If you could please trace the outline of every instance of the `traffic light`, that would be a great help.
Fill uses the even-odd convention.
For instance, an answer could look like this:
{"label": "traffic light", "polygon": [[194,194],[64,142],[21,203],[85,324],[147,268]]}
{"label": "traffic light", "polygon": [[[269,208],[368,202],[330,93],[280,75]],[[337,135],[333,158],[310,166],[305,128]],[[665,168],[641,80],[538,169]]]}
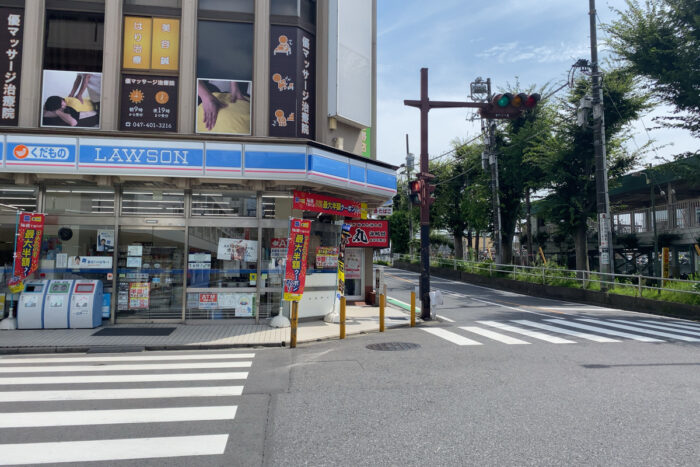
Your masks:
{"label": "traffic light", "polygon": [[426,183],[425,186],[426,193],[425,194],[427,201],[428,206],[430,206],[435,200],[433,193],[435,190],[436,186],[429,183]]}
{"label": "traffic light", "polygon": [[482,118],[511,119],[519,117],[523,111],[532,109],[536,107],[541,98],[538,93],[529,94],[521,93],[516,94],[508,93],[503,93],[494,95],[489,106],[480,110]]}
{"label": "traffic light", "polygon": [[421,205],[421,200],[422,180],[414,180],[409,182],[409,197],[411,204],[416,205]]}

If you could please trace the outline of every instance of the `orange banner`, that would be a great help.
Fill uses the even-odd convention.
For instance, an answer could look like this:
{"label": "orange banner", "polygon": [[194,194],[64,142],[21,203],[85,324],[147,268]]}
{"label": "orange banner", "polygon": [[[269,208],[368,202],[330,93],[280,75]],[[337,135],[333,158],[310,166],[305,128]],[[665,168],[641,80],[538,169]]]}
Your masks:
{"label": "orange banner", "polygon": [[151,69],[156,70],[168,70],[177,71],[179,66],[179,38],[180,20],[171,18],[153,18],[153,34],[151,60]]}
{"label": "orange banner", "polygon": [[150,69],[151,65],[152,24],[152,18],[125,16],[124,21],[123,68],[128,69],[136,69],[145,70]]}

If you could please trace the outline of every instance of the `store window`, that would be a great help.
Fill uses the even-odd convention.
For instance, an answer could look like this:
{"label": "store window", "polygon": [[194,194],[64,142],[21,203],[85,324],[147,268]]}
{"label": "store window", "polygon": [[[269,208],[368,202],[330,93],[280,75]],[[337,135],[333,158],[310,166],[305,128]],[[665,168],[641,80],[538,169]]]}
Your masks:
{"label": "store window", "polygon": [[[253,63],[253,26],[251,16],[230,14],[236,6],[244,2],[204,2],[200,4],[197,36],[197,90],[196,129],[197,133],[206,133],[251,135],[251,110]],[[218,4],[223,7],[216,10]]]}
{"label": "store window", "polygon": [[257,274],[258,242],[256,227],[244,228],[220,227],[190,227],[189,232],[189,240],[187,276],[187,319],[218,319],[239,317],[254,318],[256,290],[258,278]]}
{"label": "store window", "polygon": [[[100,128],[100,110],[101,94],[104,26],[104,1],[84,3],[90,7],[75,11],[47,9],[45,29],[41,121],[41,127],[67,127]],[[61,2],[48,2],[47,6],[59,6]]]}
{"label": "store window", "polygon": [[133,318],[146,319],[182,319],[184,249],[184,229],[172,228],[139,228],[121,227],[119,231],[118,262],[117,319]]}
{"label": "store window", "polygon": [[0,186],[0,214],[13,214],[17,211],[33,212],[37,210],[37,201],[38,187]]}
{"label": "store window", "polygon": [[115,190],[111,188],[83,187],[68,187],[60,186],[58,187],[47,187],[45,199],[45,212],[49,214],[63,214],[68,215],[85,214],[114,215]]}
{"label": "store window", "polygon": [[198,6],[200,11],[204,11],[238,13],[254,14],[254,0],[199,0]]}
{"label": "store window", "polygon": [[292,214],[292,194],[279,193],[281,194],[265,194],[262,198],[262,207],[263,213],[262,217],[265,219],[289,219]]}
{"label": "store window", "polygon": [[235,192],[231,191],[227,192],[221,192],[207,189],[199,190],[195,189],[192,193],[191,210],[192,217],[207,216],[256,217],[257,207],[257,197],[255,193]]}
{"label": "store window", "polygon": [[306,23],[311,25],[315,24],[316,12],[316,2],[313,0],[270,0],[270,12],[271,16],[277,16],[297,18]]}
{"label": "store window", "polygon": [[170,216],[183,217],[185,210],[185,200],[184,191],[172,189],[147,189],[135,187],[136,188],[124,188],[122,192],[122,198],[121,213],[125,216]]}

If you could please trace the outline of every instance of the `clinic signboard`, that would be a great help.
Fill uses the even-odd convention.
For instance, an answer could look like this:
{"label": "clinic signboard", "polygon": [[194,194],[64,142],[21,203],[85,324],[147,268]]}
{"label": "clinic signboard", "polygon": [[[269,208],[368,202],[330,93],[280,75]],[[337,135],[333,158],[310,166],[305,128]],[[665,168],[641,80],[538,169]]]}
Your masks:
{"label": "clinic signboard", "polygon": [[174,76],[128,75],[123,75],[121,85],[120,130],[138,132],[177,132],[177,108],[178,78]]}
{"label": "clinic signboard", "polygon": [[20,100],[20,75],[22,60],[23,22],[23,10],[16,8],[0,8],[0,46],[4,52],[0,56],[0,79],[2,79],[2,106],[0,110],[0,126],[17,126]]}

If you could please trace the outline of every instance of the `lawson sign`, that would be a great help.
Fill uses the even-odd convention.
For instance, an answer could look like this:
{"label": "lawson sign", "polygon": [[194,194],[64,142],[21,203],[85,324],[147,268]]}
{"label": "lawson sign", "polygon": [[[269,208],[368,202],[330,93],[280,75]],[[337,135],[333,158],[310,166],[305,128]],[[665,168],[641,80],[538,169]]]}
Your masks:
{"label": "lawson sign", "polygon": [[2,154],[2,169],[11,172],[134,175],[247,179],[271,179],[287,181],[307,180],[373,194],[392,195],[396,193],[396,175],[393,170],[368,161],[359,162],[345,156],[302,144],[278,144],[178,141],[102,138],[17,135],[5,135],[0,137],[0,150]]}

